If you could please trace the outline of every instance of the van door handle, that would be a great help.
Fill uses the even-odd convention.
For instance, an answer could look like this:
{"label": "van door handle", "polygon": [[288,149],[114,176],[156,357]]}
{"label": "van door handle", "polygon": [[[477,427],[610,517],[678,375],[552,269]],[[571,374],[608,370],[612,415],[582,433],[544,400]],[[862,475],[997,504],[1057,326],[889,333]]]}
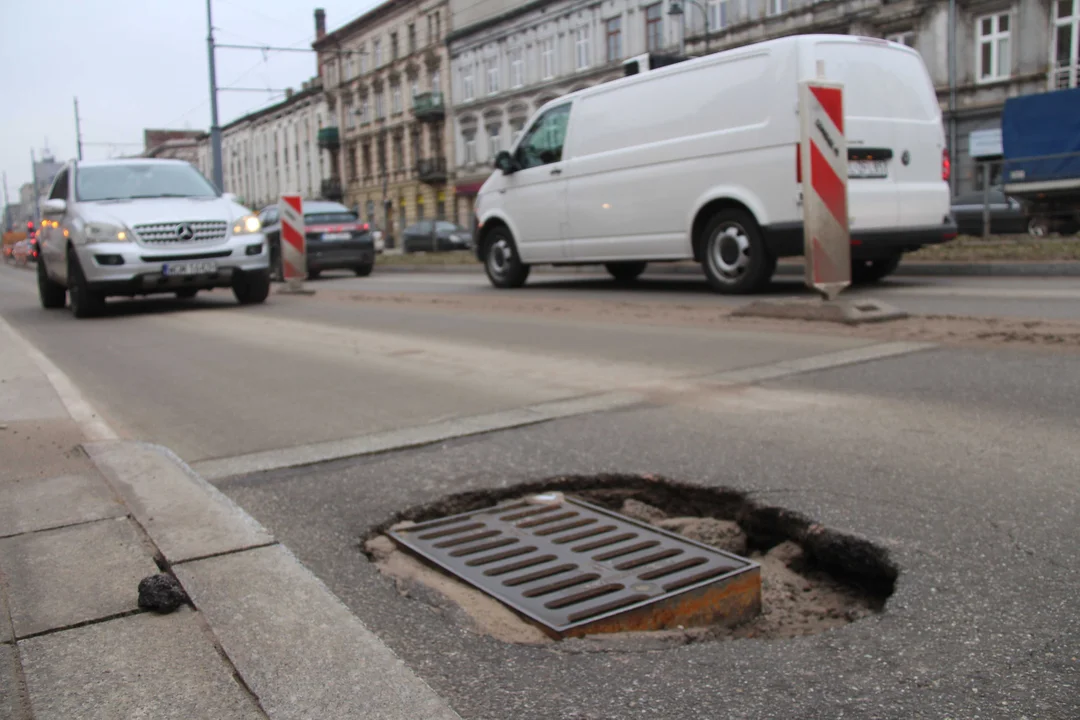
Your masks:
{"label": "van door handle", "polygon": [[562,171],[560,168],[556,168],[551,170],[550,174],[554,176],[557,175],[561,175]]}

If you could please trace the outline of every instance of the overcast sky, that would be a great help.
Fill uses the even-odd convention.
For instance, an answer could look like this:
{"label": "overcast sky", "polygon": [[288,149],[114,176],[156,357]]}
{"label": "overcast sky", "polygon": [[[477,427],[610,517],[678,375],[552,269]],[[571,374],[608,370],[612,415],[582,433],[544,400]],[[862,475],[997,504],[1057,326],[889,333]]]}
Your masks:
{"label": "overcast sky", "polygon": [[[208,129],[210,123],[205,0],[0,0],[0,58],[3,62],[0,168],[5,171],[12,200],[17,202],[19,185],[30,180],[30,150],[40,153],[46,143],[59,161],[76,155],[73,98],[78,96],[86,160],[140,152],[143,128]],[[326,8],[328,29],[333,30],[378,4],[378,0],[317,0],[311,5],[294,0],[212,0],[216,42],[308,48],[314,37],[313,8]],[[315,74],[315,53],[281,53],[218,49],[217,78],[220,87],[295,88]],[[282,98],[281,94],[220,92],[219,113],[221,124]]]}

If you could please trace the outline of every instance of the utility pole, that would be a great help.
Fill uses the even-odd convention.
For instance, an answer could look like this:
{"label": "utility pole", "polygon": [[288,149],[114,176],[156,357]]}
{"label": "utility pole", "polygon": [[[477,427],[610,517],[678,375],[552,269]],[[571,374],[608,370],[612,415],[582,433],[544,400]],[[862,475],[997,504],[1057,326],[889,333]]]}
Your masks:
{"label": "utility pole", "polygon": [[958,146],[957,139],[957,124],[956,120],[957,104],[956,100],[957,80],[957,62],[956,53],[957,31],[957,15],[956,0],[950,0],[948,12],[948,49],[949,97],[949,153],[951,168],[949,182],[951,194],[956,195],[958,160],[956,155]]}
{"label": "utility pole", "polygon": [[77,160],[81,162],[83,158],[82,147],[82,140],[80,126],[80,121],[77,96],[74,100],[75,127],[77,143]]}
{"label": "utility pole", "polygon": [[218,90],[216,80],[215,55],[215,47],[213,35],[211,0],[206,0],[208,33],[207,37],[211,112],[211,127],[210,131],[212,154],[212,180],[219,190],[223,190],[223,175],[221,137],[221,129],[219,125],[217,97]]}

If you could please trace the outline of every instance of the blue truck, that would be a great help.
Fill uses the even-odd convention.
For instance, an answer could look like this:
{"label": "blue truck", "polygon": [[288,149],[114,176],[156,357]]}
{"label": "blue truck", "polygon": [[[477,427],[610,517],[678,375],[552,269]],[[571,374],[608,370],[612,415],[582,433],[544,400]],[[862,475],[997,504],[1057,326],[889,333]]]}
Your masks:
{"label": "blue truck", "polygon": [[1030,220],[1029,227],[1033,235],[1055,232],[1073,234],[1080,230],[1080,88],[1075,88],[1011,98],[1006,101],[1002,117],[1003,177],[1005,193],[1021,201]]}

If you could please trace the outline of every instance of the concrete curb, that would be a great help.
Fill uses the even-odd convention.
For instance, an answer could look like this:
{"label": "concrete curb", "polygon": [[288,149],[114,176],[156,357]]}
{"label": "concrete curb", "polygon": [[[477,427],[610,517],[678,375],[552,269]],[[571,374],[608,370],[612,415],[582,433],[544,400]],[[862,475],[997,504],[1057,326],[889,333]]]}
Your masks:
{"label": "concrete curb", "polygon": [[[1061,262],[914,262],[902,264],[894,275],[904,277],[951,276],[1015,277],[1071,277],[1080,276],[1080,261],[1065,261]],[[471,273],[480,274],[484,271],[480,264],[470,265],[376,265],[376,273]],[[701,276],[701,269],[696,265],[655,263],[648,268],[647,275]],[[604,270],[598,265],[557,267],[543,266],[532,269],[534,273],[547,274],[596,274]],[[783,263],[778,266],[776,274],[784,277],[802,275],[803,265]]]}
{"label": "concrete curb", "polygon": [[83,448],[125,503],[182,584],[238,672],[271,720],[290,720],[313,717],[343,718],[460,720],[459,716],[332,593],[259,523],[165,447],[134,441],[87,443]]}

